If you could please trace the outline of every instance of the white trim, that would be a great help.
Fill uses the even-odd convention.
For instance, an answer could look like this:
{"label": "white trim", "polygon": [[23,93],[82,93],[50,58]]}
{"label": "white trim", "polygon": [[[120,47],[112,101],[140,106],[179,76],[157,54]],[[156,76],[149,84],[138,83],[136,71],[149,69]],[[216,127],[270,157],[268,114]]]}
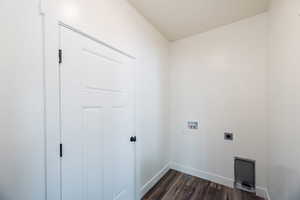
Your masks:
{"label": "white trim", "polygon": [[46,12],[45,3],[44,1],[46,0],[39,0],[39,11],[40,15],[45,15]]}
{"label": "white trim", "polygon": [[[221,176],[220,175],[200,170],[190,167],[184,166],[184,165],[172,162],[170,164],[170,168],[181,172],[207,180],[223,185],[233,188],[234,182],[234,180],[230,178]],[[268,200],[270,200],[270,198],[268,194],[268,190],[266,188],[260,187],[256,187],[257,195],[264,198]]]}
{"label": "white trim", "polygon": [[137,150],[141,149],[139,147],[139,141],[140,135],[138,131],[137,130],[137,91],[137,66],[138,68],[137,62],[137,58],[135,58],[134,61],[134,113],[134,121],[135,125],[134,130],[135,131],[134,134],[137,138],[137,140],[135,144],[135,166],[134,165],[135,169],[135,200],[139,200],[139,196],[140,178],[140,151]]}
{"label": "white trim", "polygon": [[184,165],[172,162],[170,168],[187,174],[201,178],[207,180],[223,185],[233,188],[233,180],[229,178],[221,176],[216,174],[203,171],[190,167],[184,166]]}
{"label": "white trim", "polygon": [[155,175],[140,189],[140,199],[157,183],[158,183],[159,180],[169,171],[170,167],[170,163],[169,163],[166,165]]}
{"label": "white trim", "polygon": [[57,53],[59,45],[59,41],[57,17],[58,0],[41,0],[39,5],[40,13],[43,17],[43,44],[44,58],[43,56],[44,64],[44,106],[45,149],[45,179],[46,183],[45,194],[45,200],[61,200],[60,187],[60,165],[59,148],[60,136],[59,113],[59,66],[57,57]]}
{"label": "white trim", "polygon": [[96,37],[90,35],[81,30],[80,30],[61,21],[59,21],[59,25],[63,27],[73,31],[74,32],[75,32],[89,39],[98,43],[115,51],[132,59],[136,59],[137,58],[133,56],[113,46],[101,40],[100,40]]}
{"label": "white trim", "polygon": [[267,200],[271,200],[271,198],[268,190],[266,190],[266,195],[267,197],[266,198]]}
{"label": "white trim", "polygon": [[260,186],[256,187],[256,192],[257,196],[261,197],[267,200],[270,200],[268,193],[268,192],[267,188],[259,187]]}

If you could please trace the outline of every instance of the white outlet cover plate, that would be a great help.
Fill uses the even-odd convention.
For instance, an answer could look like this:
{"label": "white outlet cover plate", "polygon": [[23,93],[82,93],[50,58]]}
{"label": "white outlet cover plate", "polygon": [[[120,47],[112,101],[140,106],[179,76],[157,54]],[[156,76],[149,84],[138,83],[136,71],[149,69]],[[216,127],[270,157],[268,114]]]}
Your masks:
{"label": "white outlet cover plate", "polygon": [[193,130],[191,131],[199,130],[200,123],[199,120],[187,120],[185,125],[185,129],[188,130]]}

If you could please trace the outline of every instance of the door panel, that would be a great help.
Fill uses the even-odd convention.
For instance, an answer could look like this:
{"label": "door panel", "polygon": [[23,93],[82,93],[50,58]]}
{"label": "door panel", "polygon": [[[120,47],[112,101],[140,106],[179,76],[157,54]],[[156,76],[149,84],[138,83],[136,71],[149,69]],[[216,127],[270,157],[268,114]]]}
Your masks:
{"label": "door panel", "polygon": [[134,135],[134,73],[133,60],[107,47],[89,39],[71,30],[61,27],[61,47],[63,51],[63,62],[60,67],[61,85],[61,134],[64,154],[61,162],[62,186],[62,200],[133,200],[135,191],[135,151],[134,144],[129,142],[130,136]]}

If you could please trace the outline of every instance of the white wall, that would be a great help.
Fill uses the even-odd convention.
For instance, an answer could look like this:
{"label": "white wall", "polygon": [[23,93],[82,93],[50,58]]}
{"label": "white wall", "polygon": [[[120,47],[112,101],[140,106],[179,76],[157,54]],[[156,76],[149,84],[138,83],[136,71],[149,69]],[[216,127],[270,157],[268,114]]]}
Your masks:
{"label": "white wall", "polygon": [[[0,155],[1,168],[0,173],[0,200],[40,200],[45,199],[44,132],[44,108],[43,61],[42,18],[39,14],[39,0],[22,1],[22,2],[5,0],[0,2],[1,40],[0,78],[1,82],[0,89],[1,98],[0,113],[0,144],[1,148]],[[168,163],[168,152],[164,150],[168,144],[167,118],[168,54],[168,42],[140,15],[124,0],[62,0],[60,5],[55,5],[55,1],[42,1],[47,5],[51,5],[51,9],[46,6],[46,21],[55,24],[55,20],[49,18],[54,17],[53,8],[60,8],[60,15],[59,19],[65,23],[89,34],[136,57],[138,62],[137,71],[137,131],[139,135],[139,150],[141,161],[140,181],[141,187]],[[57,86],[56,77],[50,77],[48,73],[57,73],[55,65],[57,61],[57,30],[46,29],[46,51],[52,55],[46,58],[46,66],[50,63],[50,67],[46,69],[47,74],[46,87],[49,87],[50,94],[57,95],[53,88]],[[51,114],[46,125],[51,130],[49,134],[56,135],[57,129],[55,122],[56,113],[55,108],[47,111]],[[55,100],[51,100],[48,104],[55,105]],[[52,180],[53,176],[52,170],[48,178]],[[51,160],[57,159],[54,151],[54,158],[47,158]],[[55,141],[52,149],[57,148]],[[48,60],[52,56],[53,62]]]}
{"label": "white wall", "polygon": [[0,81],[1,79],[0,89],[1,100],[0,109],[0,200],[40,200],[44,198],[45,185],[44,180],[44,151],[43,112],[43,80],[42,57],[42,21],[38,11],[38,0],[24,1],[1,0],[0,5],[0,22],[1,26],[0,49]]}
{"label": "white wall", "polygon": [[[240,156],[256,160],[257,164],[257,186],[266,187],[267,127],[267,14],[262,14],[257,16],[201,34],[171,43],[171,61],[170,69],[171,73],[170,82],[171,91],[170,98],[170,127],[172,143],[172,161],[197,173],[207,172],[217,176],[221,181],[232,182],[234,170],[233,163],[234,156]],[[188,131],[184,129],[186,120],[200,120],[200,129],[196,131]],[[224,141],[223,131],[234,131],[234,142]]]}
{"label": "white wall", "polygon": [[270,9],[270,40],[269,44],[270,54],[270,64],[269,68],[270,74],[270,96],[269,100],[270,108],[270,119],[269,152],[270,156],[269,175],[269,189],[272,200],[300,200],[300,163],[299,159],[300,151],[299,145],[300,137],[299,129],[300,130],[299,116],[300,112],[300,80],[299,76],[300,72],[300,0],[273,0]]}

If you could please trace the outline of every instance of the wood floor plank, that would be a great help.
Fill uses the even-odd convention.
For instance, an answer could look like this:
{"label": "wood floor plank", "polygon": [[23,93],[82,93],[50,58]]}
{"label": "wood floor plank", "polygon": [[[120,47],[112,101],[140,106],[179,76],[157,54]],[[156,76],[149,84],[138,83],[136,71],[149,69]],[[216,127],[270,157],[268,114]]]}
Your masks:
{"label": "wood floor plank", "polygon": [[170,187],[172,187],[173,184],[178,178],[182,174],[174,170],[169,170],[166,174],[151,190],[144,196],[143,200],[157,200],[162,199],[165,194],[169,191]]}
{"label": "wood floor plank", "polygon": [[192,195],[190,200],[202,200],[204,199],[208,189],[210,182],[208,181],[196,178],[197,180],[197,185],[196,190],[193,195]]}
{"label": "wood floor plank", "polygon": [[189,200],[194,193],[196,189],[197,183],[195,177],[194,177],[187,175],[183,175],[182,180],[180,186],[176,191],[176,193],[172,192],[169,194],[171,194],[170,199],[179,200]]}
{"label": "wood floor plank", "polygon": [[170,187],[169,191],[165,194],[161,200],[175,200],[177,193],[181,191],[181,188],[184,183],[184,182],[187,177],[183,174],[180,175],[180,176],[172,186],[173,187]]}
{"label": "wood floor plank", "polygon": [[263,199],[253,194],[248,193],[237,190],[205,180],[192,176],[178,172],[174,170],[169,170],[166,174],[143,198],[142,200],[263,200]]}
{"label": "wood floor plank", "polygon": [[178,193],[175,198],[177,200],[190,200],[195,193],[198,185],[198,181],[197,178],[193,177],[189,176],[191,177],[186,177],[189,179],[183,183],[181,191],[179,192]]}

